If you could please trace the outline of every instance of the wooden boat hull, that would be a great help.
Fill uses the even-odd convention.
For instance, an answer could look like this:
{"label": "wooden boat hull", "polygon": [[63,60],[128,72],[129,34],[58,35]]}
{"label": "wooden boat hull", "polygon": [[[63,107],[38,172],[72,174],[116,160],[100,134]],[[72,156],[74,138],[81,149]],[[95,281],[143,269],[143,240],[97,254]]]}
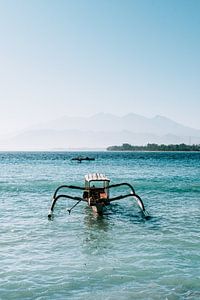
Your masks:
{"label": "wooden boat hull", "polygon": [[88,201],[88,206],[92,208],[93,212],[97,214],[102,215],[105,209],[105,202],[104,204],[103,199],[99,199],[95,200],[91,198],[89,198]]}

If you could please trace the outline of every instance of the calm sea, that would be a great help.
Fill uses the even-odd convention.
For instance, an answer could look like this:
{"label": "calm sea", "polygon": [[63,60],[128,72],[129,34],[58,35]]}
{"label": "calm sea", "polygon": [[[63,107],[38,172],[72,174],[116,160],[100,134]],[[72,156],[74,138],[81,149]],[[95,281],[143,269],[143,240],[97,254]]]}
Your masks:
{"label": "calm sea", "polygon": [[[76,152],[41,152],[37,153],[27,152],[0,152],[0,295],[0,299],[35,299],[39,300],[56,299],[86,299],[90,300],[110,299],[200,299],[200,153],[98,152],[81,152],[81,155],[95,157],[95,161],[78,163],[70,159],[80,154]],[[49,221],[47,217],[52,195],[56,187],[62,184],[84,185],[84,175],[91,172],[100,172],[105,174],[111,179],[111,183],[130,182],[141,197],[151,217],[151,220],[144,220],[134,205],[133,200],[121,200],[108,207],[106,216],[96,217],[84,203],[79,204],[69,216],[67,211],[75,202],[62,199],[57,203],[53,220]],[[118,195],[124,193],[121,189],[112,193]]]}

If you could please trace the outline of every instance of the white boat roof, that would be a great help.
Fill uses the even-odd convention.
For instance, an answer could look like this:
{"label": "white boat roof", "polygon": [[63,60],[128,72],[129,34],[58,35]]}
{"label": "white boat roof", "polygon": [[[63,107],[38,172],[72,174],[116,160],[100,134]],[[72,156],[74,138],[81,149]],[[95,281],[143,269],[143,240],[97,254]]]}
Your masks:
{"label": "white boat roof", "polygon": [[98,173],[91,173],[93,174],[89,174],[85,175],[85,181],[89,182],[92,181],[110,181],[110,179],[106,176],[104,174]]}

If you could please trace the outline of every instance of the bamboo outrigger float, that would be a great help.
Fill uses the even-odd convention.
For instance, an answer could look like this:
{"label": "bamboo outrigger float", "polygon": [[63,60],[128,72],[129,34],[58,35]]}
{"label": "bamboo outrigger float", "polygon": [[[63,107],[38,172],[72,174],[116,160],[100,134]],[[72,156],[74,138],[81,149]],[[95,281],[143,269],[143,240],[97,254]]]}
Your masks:
{"label": "bamboo outrigger float", "polygon": [[[109,205],[111,202],[129,197],[133,197],[141,211],[144,218],[148,219],[149,217],[148,213],[145,209],[142,199],[136,194],[134,188],[128,183],[122,183],[110,185],[110,179],[104,175],[99,173],[95,173],[93,174],[89,174],[85,176],[85,185],[84,187],[69,185],[62,185],[57,188],[54,193],[50,210],[48,216],[49,220],[52,218],[55,205],[59,198],[64,198],[71,199],[77,201],[68,211],[70,215],[72,209],[82,201],[87,203],[92,209],[96,214],[102,215],[105,207]],[[128,187],[129,191],[128,193],[111,198],[109,195],[110,189],[112,189],[121,186]],[[75,189],[84,191],[82,197],[72,196],[65,193],[66,189]]]}

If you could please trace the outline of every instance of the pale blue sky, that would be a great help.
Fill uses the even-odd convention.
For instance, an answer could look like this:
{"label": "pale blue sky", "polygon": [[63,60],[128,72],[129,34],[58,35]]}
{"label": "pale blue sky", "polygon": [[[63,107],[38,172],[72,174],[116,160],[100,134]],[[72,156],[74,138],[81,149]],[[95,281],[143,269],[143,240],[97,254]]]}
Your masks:
{"label": "pale blue sky", "polygon": [[150,117],[160,114],[173,119],[183,124],[200,129],[200,6],[200,0],[77,0],[0,0],[0,103],[1,107],[0,134],[6,132],[20,129],[42,121],[54,119],[64,115],[81,116],[89,116],[98,112],[102,112],[124,115],[131,112]]}

